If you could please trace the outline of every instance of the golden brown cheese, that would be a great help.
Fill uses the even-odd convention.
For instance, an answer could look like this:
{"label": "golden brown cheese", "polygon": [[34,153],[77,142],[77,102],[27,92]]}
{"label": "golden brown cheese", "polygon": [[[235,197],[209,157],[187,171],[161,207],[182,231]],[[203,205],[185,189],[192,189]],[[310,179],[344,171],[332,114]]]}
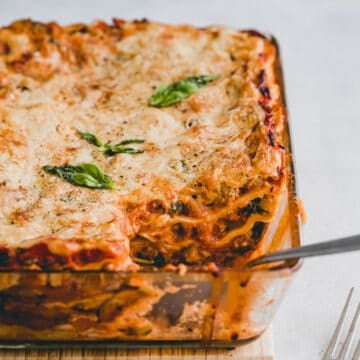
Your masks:
{"label": "golden brown cheese", "polygon": [[[273,216],[285,182],[284,153],[281,143],[283,115],[274,73],[275,48],[268,39],[254,32],[237,31],[221,27],[198,29],[188,26],[173,26],[143,21],[126,22],[116,18],[111,26],[100,21],[89,25],[80,24],[62,27],[54,23],[45,24],[22,20],[0,30],[0,267],[6,268],[61,269],[65,268],[94,269],[105,267],[118,270],[139,268],[136,262],[147,265],[220,263],[229,265],[238,256],[252,249],[261,238]],[[120,190],[97,190],[76,186],[44,172],[43,165],[59,166],[66,164],[94,163],[111,177]],[[219,74],[219,79],[210,83],[186,99],[168,107],[158,108],[149,106],[149,99],[158,86],[200,74]],[[105,156],[95,147],[79,137],[77,130],[93,133],[105,142],[115,143],[128,139],[144,139],[142,154],[120,154],[110,157]]]}

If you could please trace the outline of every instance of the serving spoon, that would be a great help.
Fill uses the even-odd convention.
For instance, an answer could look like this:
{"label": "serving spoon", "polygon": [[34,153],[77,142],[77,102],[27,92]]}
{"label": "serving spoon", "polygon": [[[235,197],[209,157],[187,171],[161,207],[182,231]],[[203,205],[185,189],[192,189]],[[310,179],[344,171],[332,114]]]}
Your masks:
{"label": "serving spoon", "polygon": [[290,249],[282,250],[274,252],[261,256],[250,261],[247,265],[251,267],[262,264],[285,260],[292,259],[296,259],[317,256],[333,254],[353,251],[360,250],[360,235],[355,235],[338,239],[319,243],[312,244]]}

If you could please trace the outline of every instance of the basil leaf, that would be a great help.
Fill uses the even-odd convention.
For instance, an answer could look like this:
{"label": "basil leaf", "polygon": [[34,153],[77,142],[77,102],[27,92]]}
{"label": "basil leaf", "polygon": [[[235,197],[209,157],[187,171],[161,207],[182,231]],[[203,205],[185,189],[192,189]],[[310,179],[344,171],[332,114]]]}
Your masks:
{"label": "basil leaf", "polygon": [[145,140],[139,139],[127,139],[129,140],[125,140],[114,146],[120,145],[137,144],[141,144],[145,142]]}
{"label": "basil leaf", "polygon": [[78,166],[78,167],[84,174],[88,175],[102,183],[107,183],[110,178],[97,167],[97,166],[90,163],[85,163]]}
{"label": "basil leaf", "polygon": [[101,184],[95,178],[88,174],[84,173],[75,173],[72,178],[72,182],[77,185],[92,188],[101,188]]}
{"label": "basil leaf", "polygon": [[69,166],[62,166],[58,167],[54,166],[44,166],[43,169],[46,172],[57,176],[64,180],[69,181],[70,181],[73,175],[77,173],[77,170],[75,166],[67,165]]}
{"label": "basil leaf", "polygon": [[157,88],[154,93],[149,100],[149,105],[155,107],[165,107],[171,105],[180,101],[188,97],[209,83],[215,80],[219,79],[220,75],[201,75],[197,76],[192,76],[171,84],[167,85],[162,85]]}
{"label": "basil leaf", "polygon": [[[136,154],[143,153],[144,151],[139,149],[135,149],[130,147],[126,147],[120,143],[119,144],[113,145],[107,144],[101,149],[99,150],[101,151],[107,155],[112,156],[118,153]],[[130,140],[129,141],[125,141],[122,143],[128,143],[126,144],[134,143],[134,141]],[[141,143],[144,141],[140,140],[137,140],[136,143]]]}
{"label": "basil leaf", "polygon": [[143,153],[143,150],[136,149],[129,147],[125,147],[125,145],[134,144],[141,144],[145,142],[145,140],[139,139],[133,139],[125,140],[115,145],[111,145],[110,143],[106,143],[105,145],[100,141],[96,135],[90,133],[84,132],[77,130],[78,134],[84,139],[90,143],[98,147],[101,152],[109,156],[112,156],[118,153],[136,154]]}
{"label": "basil leaf", "polygon": [[82,132],[78,130],[77,131],[77,132],[81,138],[85,139],[85,140],[91,144],[92,144],[98,147],[102,147],[103,145],[101,141],[94,135],[90,133],[86,132]]}
{"label": "basil leaf", "polygon": [[119,189],[113,182],[111,178],[95,165],[90,163],[85,163],[75,166],[71,165],[55,166],[44,166],[43,169],[46,172],[50,174],[55,175],[68,182],[74,185],[82,186],[90,188],[99,189]]}

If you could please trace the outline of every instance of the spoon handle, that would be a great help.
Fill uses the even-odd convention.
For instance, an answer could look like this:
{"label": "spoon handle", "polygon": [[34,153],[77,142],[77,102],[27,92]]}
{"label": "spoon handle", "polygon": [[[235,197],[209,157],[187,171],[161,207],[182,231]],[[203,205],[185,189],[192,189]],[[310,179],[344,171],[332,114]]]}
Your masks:
{"label": "spoon handle", "polygon": [[272,262],[290,259],[304,258],[308,257],[326,255],[353,251],[360,250],[360,235],[352,235],[354,236],[346,237],[335,240],[312,244],[286,250],[282,250],[267,254],[263,256],[257,258],[251,261],[246,265],[253,266],[262,264]]}

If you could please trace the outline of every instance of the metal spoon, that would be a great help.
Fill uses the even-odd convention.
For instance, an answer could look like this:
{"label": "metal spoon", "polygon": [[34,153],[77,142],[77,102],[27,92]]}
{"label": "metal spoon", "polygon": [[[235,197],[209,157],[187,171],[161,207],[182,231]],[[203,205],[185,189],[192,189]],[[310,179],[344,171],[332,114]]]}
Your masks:
{"label": "metal spoon", "polygon": [[335,240],[318,243],[299,247],[286,250],[282,250],[267,254],[257,258],[249,262],[246,266],[253,266],[273,262],[291,259],[303,258],[316,256],[327,255],[337,253],[349,252],[351,251],[360,250],[360,235],[353,235],[355,236],[346,237]]}

